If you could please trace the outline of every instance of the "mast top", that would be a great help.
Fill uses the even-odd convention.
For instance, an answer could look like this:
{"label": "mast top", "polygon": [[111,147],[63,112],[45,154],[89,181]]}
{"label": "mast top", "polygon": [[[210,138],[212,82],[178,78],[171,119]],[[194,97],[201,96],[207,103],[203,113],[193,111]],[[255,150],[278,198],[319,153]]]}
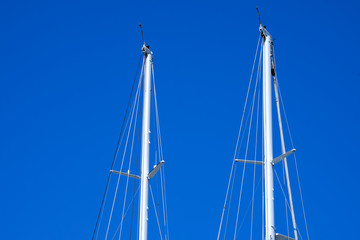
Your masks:
{"label": "mast top", "polygon": [[151,55],[153,54],[151,50],[150,52],[150,46],[148,45],[146,46],[145,44],[144,35],[141,23],[140,21],[139,26],[141,31],[143,44],[142,51],[144,54],[151,54]]}
{"label": "mast top", "polygon": [[150,49],[149,46],[145,46],[145,44],[144,44],[141,50],[142,50],[142,51],[146,56],[148,54],[153,55],[153,53]]}
{"label": "mast top", "polygon": [[259,30],[263,38],[270,37],[272,40],[272,38],[269,32],[267,31],[266,26],[264,26],[260,24]]}
{"label": "mast top", "polygon": [[270,39],[271,37],[270,33],[266,30],[266,26],[263,26],[262,24],[260,15],[258,7],[256,7],[257,13],[258,13],[259,21],[260,25],[259,30],[263,38],[267,38],[265,37],[270,36]]}

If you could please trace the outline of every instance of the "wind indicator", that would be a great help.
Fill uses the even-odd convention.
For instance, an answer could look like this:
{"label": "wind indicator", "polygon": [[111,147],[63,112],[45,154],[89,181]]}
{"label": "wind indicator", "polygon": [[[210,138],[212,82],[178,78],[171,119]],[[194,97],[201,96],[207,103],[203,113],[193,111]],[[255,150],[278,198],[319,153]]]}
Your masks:
{"label": "wind indicator", "polygon": [[144,35],[141,23],[140,21],[139,26],[141,31],[142,37],[143,45],[145,45]]}
{"label": "wind indicator", "polygon": [[262,26],[261,21],[259,10],[257,6],[256,5],[257,14],[258,13],[259,20],[260,26],[261,24]]}

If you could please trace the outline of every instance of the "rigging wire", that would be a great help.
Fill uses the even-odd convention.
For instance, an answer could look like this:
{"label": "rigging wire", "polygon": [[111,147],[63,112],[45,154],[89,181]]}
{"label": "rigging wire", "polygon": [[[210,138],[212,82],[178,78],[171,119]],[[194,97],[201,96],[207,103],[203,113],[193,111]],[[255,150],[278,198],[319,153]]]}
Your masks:
{"label": "rigging wire", "polygon": [[[286,205],[286,202],[284,202],[285,206],[285,215],[286,221],[287,231],[287,235],[288,237],[290,233],[288,232],[290,232],[289,229],[289,224],[288,209]],[[284,188],[286,184],[285,175],[285,165],[283,160],[282,162],[283,178],[283,182]],[[290,194],[292,193],[287,193]]]}
{"label": "rigging wire", "polygon": [[[257,158],[257,149],[258,131],[259,114],[260,96],[260,90],[258,92],[257,115],[256,125],[255,142],[254,159],[256,162]],[[254,205],[255,189],[255,184],[256,168],[256,164],[254,164],[253,181],[253,187],[252,204],[251,221],[250,236],[250,240],[252,240],[253,220]],[[259,87],[260,89],[260,84],[259,83]]]}
{"label": "rigging wire", "polygon": [[[296,159],[296,155],[294,154],[295,163],[295,167],[296,169],[298,182],[301,200],[303,213],[304,217],[305,226],[306,228],[307,238],[308,240],[310,239],[309,236],[308,228],[307,223],[305,211],[303,200],[302,192],[301,188],[300,179],[298,171],[297,163]],[[301,235],[300,231],[298,231],[300,235],[301,237]]]}
{"label": "rigging wire", "polygon": [[[288,209],[286,205],[286,202],[284,202],[285,208],[285,216],[286,220],[287,232],[287,236],[291,235],[290,234],[289,228],[289,224]],[[285,165],[283,160],[282,162],[283,178],[283,183],[284,189],[286,184],[285,173]],[[292,193],[288,193],[290,192],[288,191],[287,190],[288,194],[290,194]]]}
{"label": "rigging wire", "polygon": [[[134,197],[131,202],[130,202],[128,207],[127,208],[125,212],[124,217],[124,219],[127,214],[134,201]],[[112,238],[112,240],[114,240],[115,237],[120,228],[121,223],[120,223],[117,228]],[[140,187],[139,185],[138,188],[136,190],[135,195],[137,195],[139,191]]]}
{"label": "rigging wire", "polygon": [[[275,52],[273,44],[271,50],[273,55],[272,64],[273,62],[274,73],[273,77],[274,81],[274,88],[277,88],[277,78],[276,67]],[[290,233],[289,228],[289,224],[288,209],[286,205],[286,202],[284,202],[285,206],[285,215],[287,230],[287,235],[288,237]],[[286,182],[285,173],[285,161],[281,161],[282,163],[283,181],[283,185],[285,189]],[[280,121],[281,117],[278,121],[279,121],[279,125],[281,123]],[[287,191],[289,195],[292,194],[288,191]],[[279,101],[279,99],[276,100]]]}
{"label": "rigging wire", "polygon": [[[307,239],[309,240],[309,233],[308,228],[305,211],[305,207],[304,206],[302,192],[301,187],[300,180],[297,163],[296,156],[295,152],[294,155],[295,165],[297,176],[298,184],[300,195],[301,202],[305,225],[307,235]],[[292,146],[292,148],[294,148],[294,144],[292,138],[290,129],[285,109],[279,84],[279,83],[276,77],[276,81],[279,92],[280,99],[281,101],[282,107],[284,114],[288,132]],[[300,231],[298,231],[299,233],[300,235]]]}
{"label": "rigging wire", "polygon": [[[230,194],[227,212],[225,225],[224,230],[224,235],[223,239],[225,240],[226,238],[227,229],[231,206],[233,193],[234,185],[235,180],[237,171],[237,165],[239,164],[235,164],[235,165],[232,178]],[[243,141],[246,135],[242,130],[245,131],[245,129],[248,125],[250,120],[251,113],[249,112],[247,115],[245,123],[244,128],[242,128],[240,129],[241,139],[239,144],[238,145],[238,150],[236,154],[235,153],[236,157],[240,152],[241,146],[242,148]],[[259,72],[257,72],[256,76],[260,75],[259,74]],[[261,47],[260,51],[260,53],[262,49]],[[259,71],[259,70],[260,69],[256,70]],[[258,66],[259,68],[259,65]],[[235,160],[235,157],[234,158]]]}
{"label": "rigging wire", "polygon": [[[239,144],[237,143],[236,151],[235,149],[235,154],[233,162],[233,164],[235,164],[232,177],[231,187],[229,201],[228,205],[229,205],[227,212],[225,226],[224,231],[224,235],[223,239],[225,240],[227,231],[228,222],[230,214],[231,205],[233,192],[234,184],[235,179],[237,171],[237,163],[236,165],[235,162],[235,158],[238,154],[242,146],[243,141],[246,134],[245,133],[245,132],[242,132],[242,126],[243,122],[242,121],[239,132],[239,137],[241,134],[241,139]],[[245,129],[248,125],[250,117],[250,111],[247,115],[244,127],[244,131],[245,131]],[[251,79],[252,81],[253,72],[252,70]],[[255,55],[255,59],[256,61],[257,54]],[[245,114],[245,110],[244,108],[243,114]],[[251,83],[252,82],[248,83],[251,84]],[[261,53],[261,48],[260,51]],[[255,60],[254,63],[256,62]]]}
{"label": "rigging wire", "polygon": [[234,174],[232,178],[231,187],[230,195],[229,200],[229,204],[227,205],[229,205],[227,213],[225,225],[224,232],[224,237],[223,239],[225,240],[226,235],[227,231],[228,221],[229,218],[231,205],[233,192],[234,184],[236,174],[237,164],[236,164],[234,168]]}
{"label": "rigging wire", "polygon": [[[130,133],[131,131],[132,123],[134,115],[135,110],[138,105],[138,98],[141,86],[142,79],[140,75],[140,79],[139,81],[137,90],[135,98],[135,101],[133,105],[132,112],[130,120],[130,124],[126,140],[125,144],[124,151],[120,168],[120,173],[122,170],[124,161]],[[118,178],[116,188],[113,201],[107,228],[105,239],[106,240],[108,235],[110,225],[112,218],[114,207],[117,195],[121,175],[119,173]]]}
{"label": "rigging wire", "polygon": [[[225,240],[227,229],[228,221],[230,214],[231,205],[233,192],[235,178],[236,176],[237,165],[239,164],[235,164],[233,177],[232,178],[231,188],[229,200],[229,207],[227,213],[226,222],[224,230],[224,237],[223,239]],[[241,131],[242,136],[240,142],[240,143],[238,146],[239,151],[237,152],[236,157],[240,152],[240,150],[242,146],[244,138],[245,138],[245,132],[242,132]],[[248,125],[250,120],[251,113],[250,111],[247,115],[244,127],[243,129],[246,130],[245,129]],[[259,73],[258,72],[256,76],[258,76]],[[260,51],[260,53],[262,49],[261,47]],[[259,71],[259,70],[260,69],[256,70]],[[253,106],[252,104],[251,106]],[[258,66],[259,68],[259,65]],[[234,158],[235,160],[235,157]]]}
{"label": "rigging wire", "polygon": [[[233,192],[235,178],[236,176],[237,164],[235,164],[235,165],[232,177],[231,188],[229,202],[228,206],[229,205],[227,213],[225,226],[224,233],[224,237],[223,239],[225,240],[227,231],[228,222],[230,214],[231,205]],[[235,161],[235,158],[238,154],[242,146],[243,141],[245,136],[245,132],[243,133],[242,134],[242,129],[245,131],[246,126],[248,126],[249,121],[251,113],[249,112],[246,119],[244,127],[243,129],[242,127],[243,125],[243,117],[240,126],[239,134],[238,138],[241,134],[241,138],[240,143],[237,142],[234,159]],[[256,63],[256,60],[260,37],[259,37],[257,49],[254,61],[254,64]],[[250,82],[249,84],[251,84],[251,82],[253,74],[254,67],[255,65],[253,65]],[[246,106],[244,106],[244,109],[243,114],[245,114],[245,110]],[[261,45],[260,52],[262,51],[262,47]],[[257,72],[256,76],[258,76],[259,73]],[[260,57],[261,59],[261,55],[260,53]],[[235,162],[234,160],[233,165]],[[260,69],[256,70],[259,71],[259,70]],[[260,59],[259,62],[261,61]],[[259,69],[259,64],[258,67]],[[248,90],[249,92],[249,87]]]}
{"label": "rigging wire", "polygon": [[[130,118],[127,118],[125,122],[124,129],[127,129],[129,125],[128,125],[130,121]],[[98,223],[99,228],[100,228],[102,220],[103,214],[105,212],[102,212],[100,216],[99,225]],[[121,146],[122,142],[124,138],[124,134],[120,136],[119,146]],[[119,152],[119,148],[118,148],[116,153],[114,165],[113,163],[114,167],[117,159],[117,156]],[[104,210],[106,202],[107,196],[106,194],[103,208]],[[141,78],[143,73],[142,68],[140,74],[140,80]],[[96,235],[95,239],[97,239],[99,234],[99,230]],[[134,106],[133,104],[132,107]],[[111,175],[111,172],[110,173]]]}
{"label": "rigging wire", "polygon": [[277,179],[280,186],[280,188],[284,197],[286,206],[289,210],[290,208],[290,206],[286,196],[286,194],[282,186],[281,182],[279,178],[276,170],[274,168],[274,172],[275,174]]}
{"label": "rigging wire", "polygon": [[222,226],[224,214],[225,212],[227,200],[231,182],[232,182],[232,177],[234,169],[234,164],[236,169],[235,160],[234,162],[237,153],[240,135],[242,128],[243,121],[247,104],[249,92],[252,80],[253,73],[257,57],[258,50],[261,37],[261,35],[259,35],[256,51],[252,68],[252,70],[249,83],[243,111],[241,122],[237,139],[237,141],[234,154],[232,165],[229,178],[224,204],[221,217],[218,233],[217,240],[219,240]]}
{"label": "rigging wire", "polygon": [[166,222],[164,227],[165,227],[166,232],[165,239],[168,240],[169,238],[169,234],[168,219],[167,202],[166,194],[166,190],[165,175],[165,169],[160,169],[160,174],[162,181],[164,194],[163,195],[164,197],[165,219]]}
{"label": "rigging wire", "polygon": [[[245,212],[241,222],[237,231],[237,235],[240,232],[244,223],[248,213],[252,204],[252,201],[251,198],[248,204]],[[256,192],[260,184],[260,180],[261,180],[260,178],[256,184],[255,191]],[[237,237],[238,239],[238,236]]]}
{"label": "rigging wire", "polygon": [[297,225],[298,234],[299,232],[300,240],[302,240],[303,239],[300,231]]}
{"label": "rigging wire", "polygon": [[[162,202],[163,216],[164,224],[165,240],[169,239],[168,221],[167,212],[166,190],[165,181],[165,170],[162,168],[160,168],[160,182],[161,186]],[[156,121],[156,128],[158,148],[158,154],[159,158],[158,161],[159,161],[163,160],[163,151],[161,137],[160,126],[158,110],[157,101],[156,89],[155,82],[154,69],[152,65],[153,86],[154,92],[155,117]]]}
{"label": "rigging wire", "polygon": [[[279,184],[281,190],[285,200],[285,205],[286,209],[289,209],[290,211],[290,206],[286,196],[286,194],[282,186],[279,178],[277,173],[275,169],[274,168],[275,175]],[[297,228],[298,232],[300,236],[300,239],[302,239],[301,233],[300,232],[297,226]]]}
{"label": "rigging wire", "polygon": [[[245,155],[245,160],[247,159],[249,142],[251,133],[252,120],[253,116],[253,112],[255,104],[255,99],[257,91],[257,85],[259,81],[259,79],[257,76],[254,90],[253,99],[251,105],[251,114],[250,118],[248,134],[246,146]],[[234,236],[234,240],[236,239],[236,237],[238,222],[239,213],[241,202],[242,193],[244,180],[246,167],[246,165],[248,164],[244,163],[242,177],[240,190],[238,207],[236,220]],[[261,57],[260,56],[259,61],[261,61]],[[259,69],[260,63],[258,66],[258,71]]]}
{"label": "rigging wire", "polygon": [[[159,181],[158,179],[160,178],[156,177],[155,181],[156,181],[156,198],[157,202],[156,205],[159,206],[160,206],[159,199]],[[154,159],[155,161],[155,165],[159,162],[160,162],[158,155],[158,151],[155,151],[155,155]]]}
{"label": "rigging wire", "polygon": [[[128,173],[130,173],[130,168],[132,160],[133,149],[135,137],[135,135],[137,124],[137,118],[139,111],[138,112],[140,103],[139,98],[140,100],[141,91],[140,94],[138,94],[136,110],[134,122],[134,127],[132,139],[130,155],[129,158]],[[124,199],[122,215],[119,236],[119,240],[120,240],[121,236],[123,223],[124,217],[124,213],[126,201],[127,195],[128,185],[130,178],[128,177],[127,176],[126,181],[125,194]],[[130,133],[130,128],[129,131]]]}
{"label": "rigging wire", "polygon": [[158,226],[159,234],[161,240],[163,239],[162,236],[161,232],[160,223],[159,221],[157,212],[154,198],[152,190],[151,185],[149,185],[151,195],[154,208],[154,210]]}
{"label": "rigging wire", "polygon": [[[130,104],[130,103],[132,96],[133,91],[135,84],[141,60],[142,54],[141,52],[139,59],[136,71],[131,90],[124,117],[117,144],[111,167],[110,169],[114,169],[113,168],[117,155],[120,144],[120,140],[122,136],[123,131],[125,122]],[[108,188],[111,176],[111,172],[109,172],[109,173],[105,189],[101,203],[96,223],[94,229],[92,237],[92,240],[94,240],[95,234],[96,234],[99,221],[101,214],[102,216],[103,208],[104,204],[108,190]]]}
{"label": "rigging wire", "polygon": [[[224,237],[223,239],[225,240],[227,231],[228,222],[230,214],[231,205],[233,192],[234,184],[235,179],[237,171],[237,165],[239,164],[235,164],[234,171],[232,179],[230,195],[229,200],[229,207],[228,207],[226,219],[224,231]],[[243,132],[242,131],[242,136],[240,142],[240,143],[238,146],[239,152],[235,155],[237,156],[240,151],[241,148],[243,143],[244,138],[246,134]],[[244,127],[244,132],[245,130],[245,129],[248,125],[250,118],[251,113],[249,112],[247,115]]]}
{"label": "rigging wire", "polygon": [[[129,240],[131,240],[132,232],[133,219],[134,211],[134,202],[135,196],[136,180],[138,179],[134,179],[133,184],[133,190],[132,205],[131,216],[130,225],[130,229]],[[136,176],[137,172],[137,168],[139,156],[140,140],[140,123],[138,126],[137,142],[137,146],[135,162],[135,171],[134,173]],[[140,121],[142,115],[142,111],[140,111],[139,117],[138,121]],[[140,104],[139,108],[142,109],[142,103],[140,100]],[[139,98],[141,99],[141,92]],[[140,188],[140,185],[139,186]]]}

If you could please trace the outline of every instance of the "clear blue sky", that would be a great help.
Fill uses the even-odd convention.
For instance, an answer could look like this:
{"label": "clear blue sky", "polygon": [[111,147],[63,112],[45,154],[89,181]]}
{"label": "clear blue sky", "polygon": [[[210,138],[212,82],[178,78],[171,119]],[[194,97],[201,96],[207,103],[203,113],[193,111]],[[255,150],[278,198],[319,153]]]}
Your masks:
{"label": "clear blue sky", "polygon": [[358,156],[359,136],[359,120],[360,54],[359,42],[360,1],[171,1],[132,1],[4,1],[0,2],[0,114],[0,239],[90,239],[116,143],[141,48],[141,37],[138,27],[139,20],[143,24],[147,42],[154,52],[158,102],[167,172],[167,187],[170,231],[171,239],[215,239],[218,227],[249,77],[258,36],[258,21],[255,5],[259,6],[262,16],[262,20],[274,37],[278,74],[295,145],[311,239],[355,239],[358,233],[360,165]]}

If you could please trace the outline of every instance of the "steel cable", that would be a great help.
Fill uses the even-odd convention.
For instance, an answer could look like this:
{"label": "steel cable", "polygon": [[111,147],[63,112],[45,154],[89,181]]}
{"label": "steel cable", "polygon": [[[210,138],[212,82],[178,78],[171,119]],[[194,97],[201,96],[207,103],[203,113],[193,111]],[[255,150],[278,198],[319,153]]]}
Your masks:
{"label": "steel cable", "polygon": [[227,189],[226,193],[220,222],[219,227],[218,233],[217,240],[219,240],[220,237],[223,220],[224,215],[226,207],[227,200],[230,187],[232,180],[232,175],[233,177],[235,158],[237,153],[240,135],[242,128],[243,121],[247,104],[248,97],[251,84],[252,80],[253,73],[257,57],[258,50],[261,37],[261,35],[259,35],[256,51],[253,64],[252,70],[249,83],[246,97],[244,107],[242,116],[236,144],[233,160],[229,178]]}
{"label": "steel cable", "polygon": [[[117,154],[120,144],[120,142],[122,135],[125,123],[125,122],[130,104],[137,76],[141,60],[142,54],[141,52],[139,59],[136,71],[131,90],[124,117],[117,144],[110,170],[111,168],[112,170],[116,159]],[[92,237],[92,240],[94,240],[95,234],[96,234],[99,221],[100,217],[102,213],[103,207],[107,193],[110,180],[111,176],[111,172],[109,172],[109,173],[105,189],[101,203],[97,219],[94,229]]]}

